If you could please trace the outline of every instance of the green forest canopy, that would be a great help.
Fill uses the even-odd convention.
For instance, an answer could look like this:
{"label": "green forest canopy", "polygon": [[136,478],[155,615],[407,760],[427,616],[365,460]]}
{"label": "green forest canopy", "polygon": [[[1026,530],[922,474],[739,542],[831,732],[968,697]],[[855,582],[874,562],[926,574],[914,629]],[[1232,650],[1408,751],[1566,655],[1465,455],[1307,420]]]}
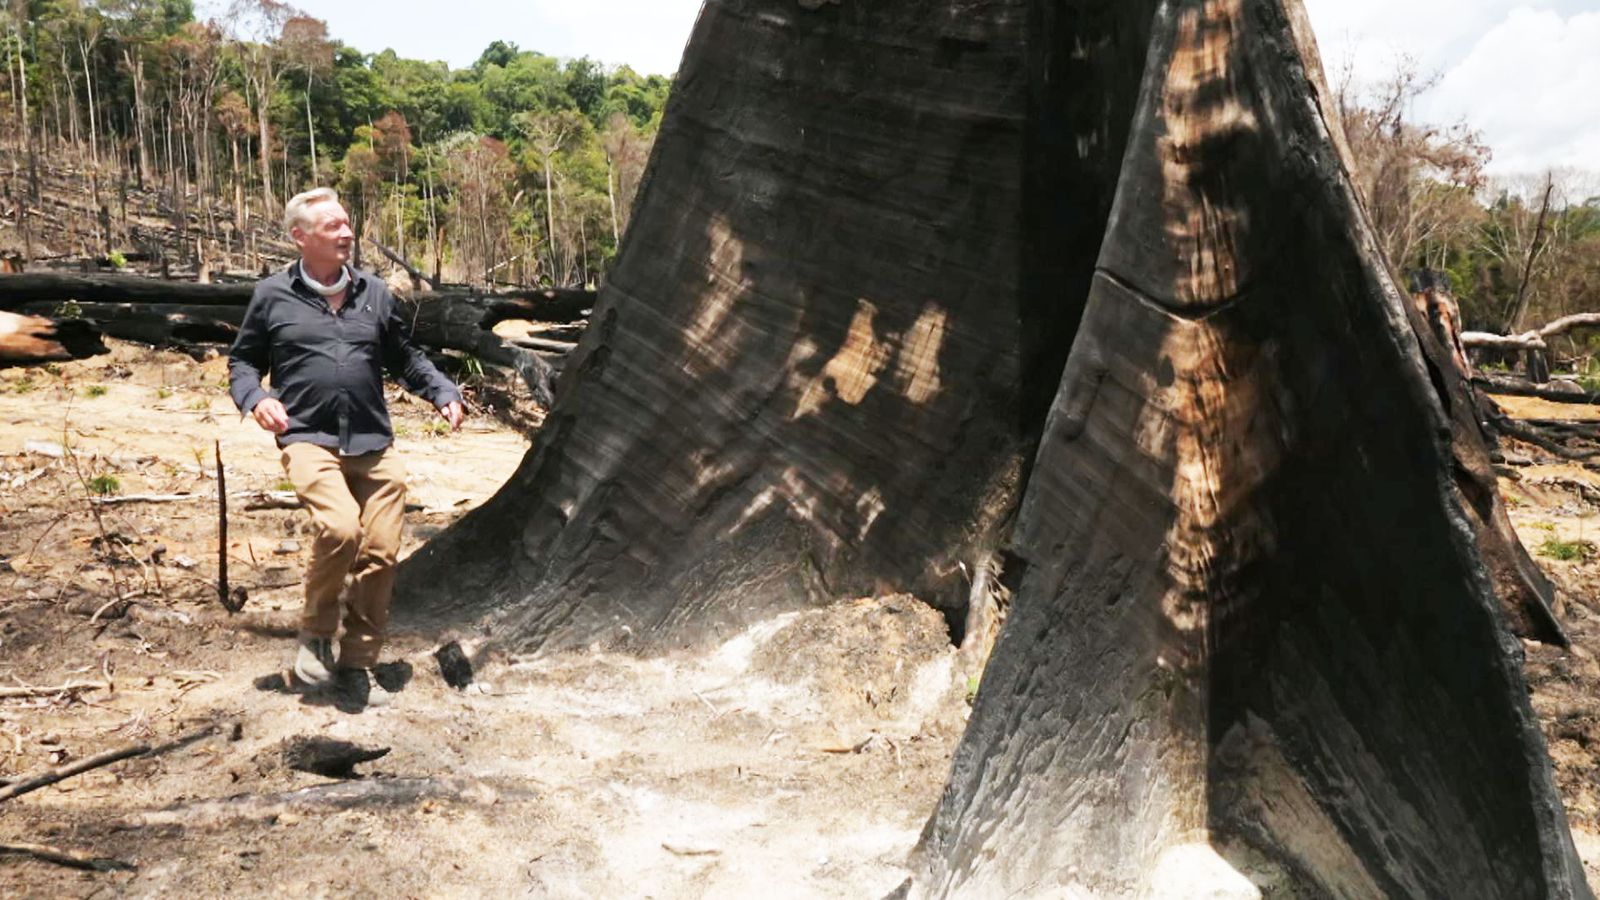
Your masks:
{"label": "green forest canopy", "polygon": [[30,149],[67,148],[109,180],[124,173],[137,184],[178,191],[186,202],[228,204],[240,226],[251,213],[270,216],[288,195],[315,183],[339,187],[364,234],[457,281],[588,282],[615,252],[672,80],[582,58],[564,61],[497,40],[468,68],[400,57],[390,49],[372,55],[329,36],[325,24],[275,0],[236,0],[219,20],[197,22],[191,0],[14,0],[4,35],[8,99]]}
{"label": "green forest canopy", "polygon": [[[206,217],[206,236],[228,254],[246,250],[251,216],[267,230],[284,197],[313,183],[338,186],[368,243],[383,243],[437,278],[475,283],[593,284],[617,251],[672,81],[583,58],[565,61],[496,40],[467,68],[360,50],[330,36],[324,23],[276,0],[233,0],[219,19],[197,22],[191,0],[12,0],[3,35],[8,136],[14,152],[89,171],[99,204],[101,183],[132,183],[161,191],[180,222],[185,208],[222,209],[220,224]],[[1485,177],[1489,151],[1469,127],[1438,128],[1407,121],[1404,113],[1433,82],[1404,68],[1359,97],[1345,87],[1337,97],[1360,171],[1355,174],[1387,253],[1400,268],[1449,272],[1469,329],[1516,332],[1569,313],[1600,310],[1600,203],[1580,173],[1555,174],[1512,185]],[[1567,338],[1561,355],[1582,368],[1594,354],[1593,344]]]}

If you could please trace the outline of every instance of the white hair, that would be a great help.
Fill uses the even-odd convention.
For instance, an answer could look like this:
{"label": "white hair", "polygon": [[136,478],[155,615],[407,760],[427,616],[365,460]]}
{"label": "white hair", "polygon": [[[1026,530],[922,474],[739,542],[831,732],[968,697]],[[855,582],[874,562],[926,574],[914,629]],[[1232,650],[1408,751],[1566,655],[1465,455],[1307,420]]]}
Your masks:
{"label": "white hair", "polygon": [[284,226],[286,233],[297,227],[305,228],[309,223],[309,208],[315,205],[328,202],[339,203],[337,191],[328,187],[318,187],[296,195],[289,200],[284,209]]}

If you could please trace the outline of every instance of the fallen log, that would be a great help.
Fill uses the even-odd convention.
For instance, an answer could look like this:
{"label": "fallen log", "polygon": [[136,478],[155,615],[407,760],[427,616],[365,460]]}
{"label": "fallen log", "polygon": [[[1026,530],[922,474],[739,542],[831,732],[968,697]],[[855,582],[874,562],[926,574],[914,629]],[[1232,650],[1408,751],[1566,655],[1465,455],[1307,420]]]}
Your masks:
{"label": "fallen log", "polygon": [[[255,283],[195,283],[128,275],[53,273],[23,273],[0,276],[0,310],[16,310],[22,307],[71,301],[78,303],[149,304],[168,306],[248,306]],[[517,318],[556,322],[574,321],[594,306],[594,291],[566,288],[537,288],[491,293],[468,291],[426,291],[403,298],[409,310],[420,319],[441,319],[452,324],[469,320],[473,326],[487,328],[504,319]]]}
{"label": "fallen log", "polygon": [[515,346],[528,349],[539,350],[562,354],[569,353],[577,347],[576,343],[531,336],[511,339],[511,343]]}
{"label": "fallen log", "polygon": [[[585,291],[527,291],[517,295],[478,295],[452,292],[424,293],[402,300],[413,340],[425,349],[462,351],[490,364],[511,368],[519,367],[519,353],[491,329],[500,322],[514,319],[544,322],[570,323],[585,318],[593,303],[593,294]],[[78,315],[113,338],[188,349],[200,344],[228,344],[234,339],[245,314],[243,305],[188,303],[76,301]],[[62,300],[32,301],[19,305],[18,311],[35,315],[49,315],[58,309]],[[575,345],[562,341],[550,341],[534,348],[563,354]],[[0,277],[0,306],[4,306],[4,279]],[[528,338],[536,342],[545,338]]]}
{"label": "fallen log", "polygon": [[14,309],[26,304],[74,301],[81,303],[138,303],[247,306],[254,284],[203,284],[172,281],[128,275],[92,275],[61,273],[23,273],[0,277],[0,310]]}
{"label": "fallen log", "polygon": [[1516,418],[1516,420],[1531,426],[1552,430],[1570,432],[1580,435],[1591,436],[1600,435],[1600,420],[1580,420],[1541,418]]}
{"label": "fallen log", "polygon": [[0,367],[26,366],[84,358],[108,352],[99,333],[89,321],[73,318],[55,318],[0,312]]}
{"label": "fallen log", "polygon": [[492,331],[495,325],[508,320],[569,323],[585,318],[594,305],[594,294],[588,291],[551,289],[513,294],[480,295],[439,292],[418,294],[402,299],[407,319],[411,323],[413,340],[424,346],[464,351],[497,365],[514,366],[516,360],[503,340]]}
{"label": "fallen log", "polygon": [[1501,335],[1485,332],[1463,332],[1461,336],[1462,344],[1468,347],[1502,349],[1545,350],[1549,339],[1573,330],[1600,327],[1600,313],[1580,313],[1559,318],[1539,328],[1515,335]]}
{"label": "fallen log", "polygon": [[1485,403],[1483,412],[1494,428],[1505,435],[1538,447],[1563,460],[1577,462],[1585,461],[1600,456],[1600,450],[1580,450],[1568,447],[1553,437],[1541,433],[1538,429],[1508,417],[1494,403]]}
{"label": "fallen log", "polygon": [[1586,503],[1600,504],[1600,486],[1584,480],[1560,475],[1545,475],[1529,479],[1525,483],[1530,485],[1563,489],[1573,491]]}
{"label": "fallen log", "polygon": [[[229,344],[235,338],[244,314],[244,306],[144,303],[80,302],[77,311],[78,315],[97,326],[107,337],[165,346],[190,346],[196,344]],[[23,305],[21,311],[34,314],[53,312],[61,304],[53,302],[36,302]]]}
{"label": "fallen log", "polygon": [[1481,373],[1473,374],[1472,382],[1487,393],[1538,398],[1555,402],[1592,405],[1600,404],[1600,393],[1585,391],[1581,389],[1565,389],[1552,387],[1547,384],[1538,384],[1522,379]]}

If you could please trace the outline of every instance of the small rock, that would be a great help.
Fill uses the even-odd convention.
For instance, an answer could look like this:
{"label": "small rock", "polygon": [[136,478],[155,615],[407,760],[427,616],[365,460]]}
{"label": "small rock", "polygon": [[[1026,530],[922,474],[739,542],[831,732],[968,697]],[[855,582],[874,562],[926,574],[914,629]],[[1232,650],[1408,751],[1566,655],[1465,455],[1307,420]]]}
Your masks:
{"label": "small rock", "polygon": [[301,549],[301,544],[295,540],[284,540],[279,543],[276,553],[286,555],[299,553]]}
{"label": "small rock", "polygon": [[171,564],[180,568],[188,570],[195,569],[199,564],[193,559],[184,555],[180,555],[175,557],[171,560]]}
{"label": "small rock", "polygon": [[98,611],[100,621],[120,619],[127,615],[133,605],[132,601],[114,601],[108,603],[97,595],[82,594],[69,601],[66,606],[66,611],[70,614],[92,618]]}

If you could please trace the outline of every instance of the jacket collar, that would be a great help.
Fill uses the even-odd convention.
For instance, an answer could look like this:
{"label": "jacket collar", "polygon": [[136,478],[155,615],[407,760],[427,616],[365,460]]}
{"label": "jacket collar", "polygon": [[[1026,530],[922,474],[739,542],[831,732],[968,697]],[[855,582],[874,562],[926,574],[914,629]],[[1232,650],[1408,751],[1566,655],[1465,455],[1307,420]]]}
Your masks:
{"label": "jacket collar", "polygon": [[[296,293],[308,299],[323,299],[304,279],[302,269],[302,260],[296,259],[287,269],[291,284]],[[346,264],[352,274],[346,301],[347,305],[362,294],[367,288],[368,276],[360,270]]]}

